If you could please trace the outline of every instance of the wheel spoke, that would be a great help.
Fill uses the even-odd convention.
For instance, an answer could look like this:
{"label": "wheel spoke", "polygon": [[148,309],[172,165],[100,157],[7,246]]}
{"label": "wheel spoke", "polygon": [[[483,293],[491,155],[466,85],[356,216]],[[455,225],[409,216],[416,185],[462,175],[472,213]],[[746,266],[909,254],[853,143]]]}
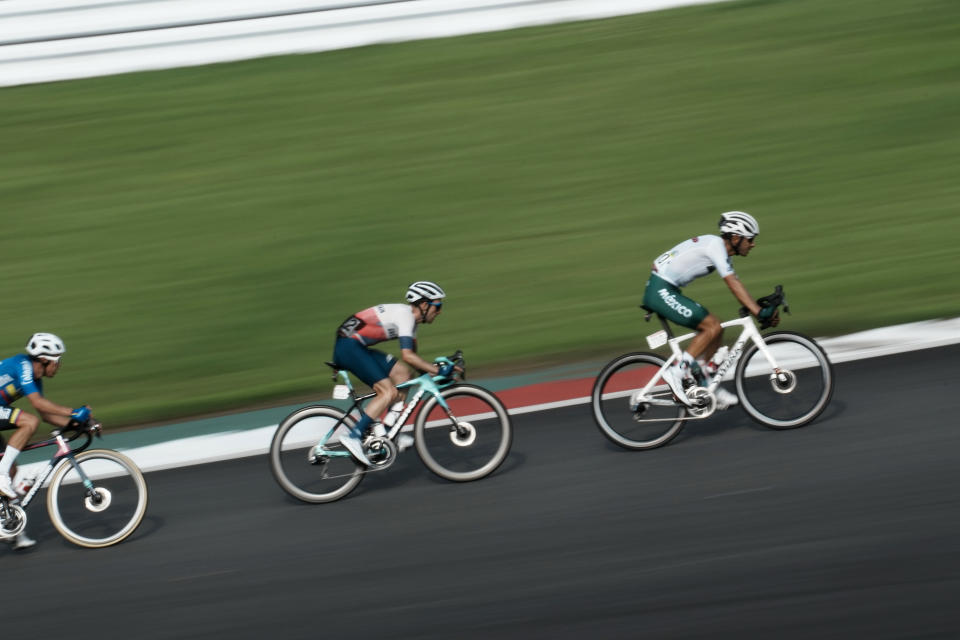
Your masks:
{"label": "wheel spoke", "polygon": [[685,409],[673,401],[672,394],[665,384],[661,383],[651,388],[638,405],[633,404],[634,394],[645,387],[657,374],[664,361],[654,354],[635,353],[622,356],[614,360],[601,371],[594,385],[591,400],[595,422],[603,434],[614,443],[629,449],[649,449],[664,445],[677,435],[682,428],[686,417]]}
{"label": "wheel spoke", "polygon": [[511,424],[506,410],[495,395],[483,389],[470,385],[458,385],[442,391],[442,395],[456,421],[452,421],[447,412],[432,398],[426,402],[419,412],[415,429],[417,449],[426,466],[437,475],[453,481],[466,481],[479,479],[493,472],[507,456],[512,440]]}
{"label": "wheel spoke", "polygon": [[799,427],[807,424],[820,415],[829,402],[833,387],[833,376],[832,367],[825,354],[816,342],[802,335],[790,332],[775,332],[764,337],[767,348],[777,366],[773,368],[767,357],[755,345],[746,351],[737,367],[736,383],[744,409],[753,419],[771,428],[786,429]]}
{"label": "wheel spoke", "polygon": [[141,522],[147,506],[147,487],[141,472],[129,458],[116,452],[107,450],[89,450],[75,455],[75,463],[93,484],[92,490],[87,487],[74,466],[65,462],[56,468],[47,491],[48,510],[52,522],[59,532],[70,541],[81,546],[100,547],[116,544],[130,535]]}
{"label": "wheel spoke", "polygon": [[[313,406],[295,411],[280,423],[271,444],[270,463],[274,476],[282,488],[295,498],[312,503],[329,502],[347,495],[363,478],[363,468],[346,451],[339,442],[339,433],[331,433],[343,416],[342,412],[331,407]],[[347,417],[346,424],[352,428],[353,422]],[[316,450],[321,441],[324,446]]]}

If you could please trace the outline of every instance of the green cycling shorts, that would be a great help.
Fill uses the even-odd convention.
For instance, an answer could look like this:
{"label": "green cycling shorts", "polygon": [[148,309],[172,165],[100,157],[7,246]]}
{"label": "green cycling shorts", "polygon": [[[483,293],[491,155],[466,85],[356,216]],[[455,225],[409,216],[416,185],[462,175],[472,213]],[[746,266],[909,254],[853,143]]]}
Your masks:
{"label": "green cycling shorts", "polygon": [[652,272],[645,288],[642,306],[647,309],[657,313],[675,324],[690,328],[696,329],[709,313],[707,309],[695,301],[683,295],[680,289]]}

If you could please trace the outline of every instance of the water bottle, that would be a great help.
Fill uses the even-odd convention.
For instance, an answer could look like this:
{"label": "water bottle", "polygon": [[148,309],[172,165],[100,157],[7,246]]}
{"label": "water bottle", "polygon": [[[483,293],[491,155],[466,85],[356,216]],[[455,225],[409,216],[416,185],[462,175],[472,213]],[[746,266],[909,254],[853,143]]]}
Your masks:
{"label": "water bottle", "polygon": [[37,474],[25,474],[21,480],[15,485],[15,490],[18,495],[23,496],[27,494],[31,490],[37,479]]}
{"label": "water bottle", "polygon": [[725,345],[721,345],[716,351],[711,361],[718,367],[726,358],[729,352],[729,348]]}
{"label": "water bottle", "polygon": [[383,420],[383,424],[387,427],[393,427],[404,407],[403,402],[395,402],[390,408]]}

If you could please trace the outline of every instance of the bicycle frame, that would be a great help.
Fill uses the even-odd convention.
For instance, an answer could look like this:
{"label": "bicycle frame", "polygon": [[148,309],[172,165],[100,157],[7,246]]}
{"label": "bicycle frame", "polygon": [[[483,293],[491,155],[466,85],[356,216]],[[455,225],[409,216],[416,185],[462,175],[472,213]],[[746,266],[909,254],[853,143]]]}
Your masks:
{"label": "bicycle frame", "polygon": [[[752,341],[767,360],[775,373],[779,373],[780,369],[752,318],[750,316],[721,323],[721,328],[741,327],[741,332],[725,359],[718,367],[711,382],[706,388],[712,393],[717,389],[727,372],[736,366],[748,341]],[[692,332],[672,338],[665,320],[661,319],[665,328],[647,337],[651,348],[657,348],[665,343],[669,345],[671,354],[659,371],[640,391],[645,398],[663,379],[662,374],[664,370],[682,358],[682,351],[679,345],[695,337],[698,333]],[[677,403],[647,397],[644,401],[665,406],[672,406]]]}
{"label": "bicycle frame", "polygon": [[[453,384],[454,380],[425,373],[418,377],[397,385],[397,390],[404,390],[416,387],[416,391],[408,400],[394,424],[386,434],[387,439],[393,440],[426,394],[433,396],[456,425],[458,422],[441,394],[442,390]],[[347,371],[338,368],[337,375],[342,381],[342,385],[347,388],[349,396],[352,400],[352,405],[344,412],[344,417],[359,411],[364,402],[374,397],[376,393],[370,393],[363,395],[356,395]],[[320,446],[324,446],[334,433],[344,422],[342,417],[319,442]],[[332,450],[325,453],[332,457],[348,457],[352,455],[347,451]]]}
{"label": "bicycle frame", "polygon": [[[74,437],[65,438],[60,430],[56,430],[50,433],[52,437],[47,440],[27,445],[24,450],[30,450],[53,445],[57,445],[57,450],[48,462],[45,468],[37,475],[31,488],[20,502],[22,508],[26,509],[54,471],[64,460],[69,460],[88,492],[95,488],[92,482],[75,461],[75,454],[87,449],[92,442],[92,435],[88,432],[78,432]],[[68,443],[82,435],[86,437],[86,441],[76,449],[71,448]]]}

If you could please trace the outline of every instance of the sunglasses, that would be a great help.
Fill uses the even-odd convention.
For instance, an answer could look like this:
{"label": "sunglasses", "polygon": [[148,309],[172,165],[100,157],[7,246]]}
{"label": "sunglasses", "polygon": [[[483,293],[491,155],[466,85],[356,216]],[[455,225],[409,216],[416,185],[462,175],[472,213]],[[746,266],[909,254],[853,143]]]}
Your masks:
{"label": "sunglasses", "polygon": [[429,305],[437,308],[438,310],[442,308],[443,304],[442,302],[440,302],[432,301],[428,303]]}

